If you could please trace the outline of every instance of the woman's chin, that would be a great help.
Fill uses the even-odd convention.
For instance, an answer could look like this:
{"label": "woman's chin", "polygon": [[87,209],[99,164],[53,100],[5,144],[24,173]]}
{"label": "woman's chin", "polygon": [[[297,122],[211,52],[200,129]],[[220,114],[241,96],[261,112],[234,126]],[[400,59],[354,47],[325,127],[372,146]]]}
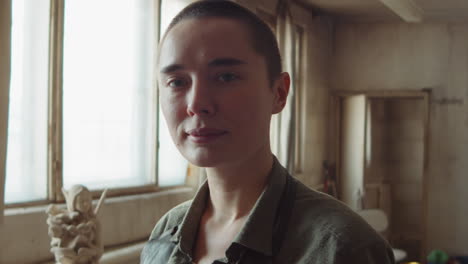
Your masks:
{"label": "woman's chin", "polygon": [[219,166],[220,163],[217,161],[213,159],[201,158],[188,158],[189,162],[194,165],[198,167],[208,168],[209,167],[215,167]]}
{"label": "woman's chin", "polygon": [[224,155],[220,154],[216,155],[207,153],[191,153],[187,155],[184,155],[187,160],[192,164],[198,167],[217,167],[222,166],[223,163],[225,163]]}

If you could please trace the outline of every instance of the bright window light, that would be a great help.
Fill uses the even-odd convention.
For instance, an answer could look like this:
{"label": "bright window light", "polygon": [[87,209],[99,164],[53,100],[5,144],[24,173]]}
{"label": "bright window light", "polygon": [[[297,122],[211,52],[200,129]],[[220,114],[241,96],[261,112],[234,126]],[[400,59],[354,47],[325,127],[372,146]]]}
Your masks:
{"label": "bright window light", "polygon": [[47,134],[48,112],[48,48],[49,26],[49,0],[12,0],[12,7],[11,76],[9,106],[8,143],[7,153],[5,203],[16,203],[28,201],[46,199],[47,195]]}
{"label": "bright window light", "polygon": [[64,187],[67,188],[74,184],[83,184],[92,189],[135,186],[154,183],[155,179],[155,127],[156,113],[152,69],[154,40],[153,27],[154,11],[153,0],[66,0],[65,5],[63,89],[63,167]]}

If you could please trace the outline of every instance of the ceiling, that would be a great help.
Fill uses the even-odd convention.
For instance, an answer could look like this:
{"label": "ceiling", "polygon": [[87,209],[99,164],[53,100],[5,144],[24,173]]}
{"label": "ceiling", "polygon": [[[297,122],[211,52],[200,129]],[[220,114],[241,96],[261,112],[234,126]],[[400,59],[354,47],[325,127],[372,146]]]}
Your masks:
{"label": "ceiling", "polygon": [[333,15],[345,20],[399,21],[416,22],[441,21],[468,21],[468,0],[297,0],[297,2],[307,6],[317,11]]}

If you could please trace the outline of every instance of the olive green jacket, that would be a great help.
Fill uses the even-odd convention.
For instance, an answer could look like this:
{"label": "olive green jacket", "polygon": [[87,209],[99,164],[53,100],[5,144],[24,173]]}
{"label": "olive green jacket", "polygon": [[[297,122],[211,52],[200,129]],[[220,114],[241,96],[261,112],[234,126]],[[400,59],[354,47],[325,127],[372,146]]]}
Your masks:
{"label": "olive green jacket", "polygon": [[[327,195],[310,189],[298,181],[291,215],[288,222],[286,233],[279,252],[273,252],[274,221],[280,198],[283,191],[288,173],[275,158],[273,166],[269,176],[269,182],[251,211],[245,224],[228,249],[224,258],[215,261],[214,264],[223,263],[256,264],[268,263],[289,264],[394,264],[393,252],[387,243],[361,218],[342,203]],[[150,241],[143,251],[141,258],[141,264],[162,264],[166,262],[170,264],[191,264],[193,254],[192,249],[195,242],[198,227],[209,191],[206,181],[199,190],[193,200],[185,202],[169,211],[156,225],[150,237]],[[159,240],[167,240],[162,243],[150,243]]]}

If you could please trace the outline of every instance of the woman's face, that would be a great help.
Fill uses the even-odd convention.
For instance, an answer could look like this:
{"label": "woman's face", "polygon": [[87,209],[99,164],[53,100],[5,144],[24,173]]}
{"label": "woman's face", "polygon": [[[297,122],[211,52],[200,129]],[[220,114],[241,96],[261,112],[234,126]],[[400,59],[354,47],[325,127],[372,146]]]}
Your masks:
{"label": "woman's face", "polygon": [[283,108],[286,98],[278,95],[277,82],[271,87],[268,77],[265,59],[253,49],[249,33],[239,21],[223,18],[186,19],[172,28],[161,45],[158,67],[159,75],[160,103],[172,137],[179,151],[193,164],[203,167],[212,167],[229,166],[265,152],[270,153],[269,138],[269,130],[271,115],[278,112]]}

